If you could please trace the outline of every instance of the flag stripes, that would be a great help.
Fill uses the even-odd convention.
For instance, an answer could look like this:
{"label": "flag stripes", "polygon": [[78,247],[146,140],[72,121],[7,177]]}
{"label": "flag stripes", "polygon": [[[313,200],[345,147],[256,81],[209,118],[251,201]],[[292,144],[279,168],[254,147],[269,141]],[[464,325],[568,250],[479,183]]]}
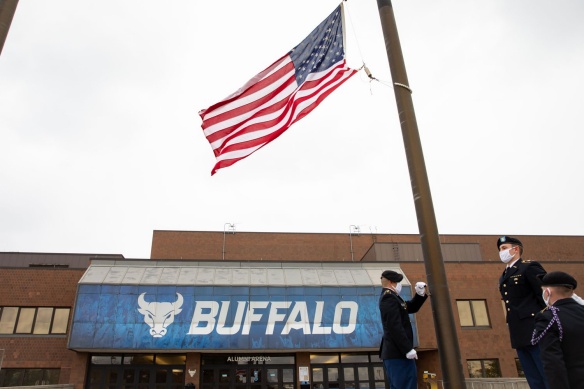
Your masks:
{"label": "flag stripes", "polygon": [[[347,67],[342,46],[337,37],[334,55],[324,52],[322,44],[318,46],[319,54],[314,48],[312,56],[327,58],[323,59],[310,59],[314,62],[319,61],[306,76],[304,81],[299,84],[297,78],[298,66],[295,65],[290,52],[285,55],[250,80],[235,93],[199,113],[203,121],[202,129],[211,146],[217,161],[211,174],[215,174],[219,169],[227,167],[248,156],[278,137],[292,125],[312,111],[325,98],[357,71]],[[319,27],[323,29],[326,23],[332,25],[337,22],[342,35],[340,8],[337,13],[333,12]],[[302,44],[312,44],[310,35]],[[322,70],[328,63],[332,65]],[[302,64],[305,73],[306,64]],[[330,19],[334,15],[337,19]],[[330,40],[330,27],[328,31]]]}

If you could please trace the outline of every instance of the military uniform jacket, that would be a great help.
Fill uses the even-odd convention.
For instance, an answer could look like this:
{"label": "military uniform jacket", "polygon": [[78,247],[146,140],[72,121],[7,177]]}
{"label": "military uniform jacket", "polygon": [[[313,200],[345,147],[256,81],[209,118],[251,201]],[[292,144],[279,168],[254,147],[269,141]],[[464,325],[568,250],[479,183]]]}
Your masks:
{"label": "military uniform jacket", "polygon": [[413,331],[409,316],[410,313],[416,313],[421,307],[427,298],[427,295],[421,296],[415,294],[411,300],[405,301],[394,291],[390,289],[384,288],[381,295],[379,305],[383,330],[383,337],[381,342],[379,354],[381,359],[406,358],[406,354],[413,349]]}
{"label": "military uniform jacket", "polygon": [[[553,383],[553,389],[584,389],[584,306],[580,305],[570,297],[556,301],[553,306],[557,308],[556,312],[561,326],[561,330],[556,322],[549,325],[553,317],[552,311],[547,309],[537,314],[536,319],[534,338],[540,337],[543,332],[543,336],[539,342],[541,357],[548,382]],[[563,336],[560,341],[560,332]]]}
{"label": "military uniform jacket", "polygon": [[545,304],[542,297],[541,282],[535,277],[539,274],[545,274],[546,272],[538,262],[532,261],[527,261],[520,258],[509,268],[504,271],[499,280],[499,289],[506,308],[506,319],[508,326],[510,335],[511,345],[514,349],[530,346],[535,322],[535,315],[545,307]]}

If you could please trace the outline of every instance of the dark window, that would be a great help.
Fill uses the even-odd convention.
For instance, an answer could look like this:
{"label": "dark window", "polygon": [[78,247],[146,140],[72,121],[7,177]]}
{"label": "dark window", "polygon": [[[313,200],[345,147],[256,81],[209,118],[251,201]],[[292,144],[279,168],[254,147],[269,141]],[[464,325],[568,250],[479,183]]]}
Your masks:
{"label": "dark window", "polygon": [[0,334],[30,334],[35,335],[58,334],[66,334],[67,330],[70,312],[70,308],[36,307],[0,307]]}
{"label": "dark window", "polygon": [[19,369],[3,368],[0,372],[0,387],[23,386],[54,385],[59,384],[60,369]]}
{"label": "dark window", "polygon": [[156,357],[156,364],[159,365],[185,365],[186,363],[186,355],[168,354],[157,354]]}
{"label": "dark window", "polygon": [[484,359],[482,360],[467,360],[467,365],[469,373],[469,378],[492,378],[501,377],[501,373],[498,359]]}
{"label": "dark window", "polygon": [[388,383],[386,379],[382,362],[378,358],[377,353],[318,353],[320,354],[310,354],[312,389],[336,389],[340,388],[351,389],[384,389],[388,388]]}
{"label": "dark window", "polygon": [[515,358],[515,360],[516,368],[518,373],[518,377],[525,378],[525,374],[523,368],[519,359],[520,358]]}
{"label": "dark window", "polygon": [[475,327],[490,328],[490,324],[486,302],[485,300],[456,300],[460,323],[462,328]]}
{"label": "dark window", "polygon": [[135,365],[140,364],[140,365],[149,364],[153,364],[154,362],[154,355],[152,354],[131,354],[129,355],[124,355],[123,362],[125,364],[131,364]]}
{"label": "dark window", "polygon": [[2,369],[1,374],[2,372],[2,378],[0,384],[0,386],[18,386],[22,385],[24,374],[24,369]]}

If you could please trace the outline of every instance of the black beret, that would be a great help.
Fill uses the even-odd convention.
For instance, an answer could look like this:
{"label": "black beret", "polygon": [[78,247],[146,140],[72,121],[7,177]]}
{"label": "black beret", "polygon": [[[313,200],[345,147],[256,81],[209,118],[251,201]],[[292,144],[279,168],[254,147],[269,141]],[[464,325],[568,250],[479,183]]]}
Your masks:
{"label": "black beret", "polygon": [[546,274],[541,274],[536,276],[541,280],[543,286],[564,286],[572,289],[576,289],[577,285],[577,281],[570,275],[564,272],[558,271],[553,271]]}
{"label": "black beret", "polygon": [[502,244],[507,243],[518,245],[522,247],[523,247],[522,242],[517,239],[512,237],[506,236],[501,236],[497,241],[497,248],[499,248]]}
{"label": "black beret", "polygon": [[401,282],[403,278],[403,275],[397,272],[391,270],[387,270],[383,272],[381,276],[393,282]]}

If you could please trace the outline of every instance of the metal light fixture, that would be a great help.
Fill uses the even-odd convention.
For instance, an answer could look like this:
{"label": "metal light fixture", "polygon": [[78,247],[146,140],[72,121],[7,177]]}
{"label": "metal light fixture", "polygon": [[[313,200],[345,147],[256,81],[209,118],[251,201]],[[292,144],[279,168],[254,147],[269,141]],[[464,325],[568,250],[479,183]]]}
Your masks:
{"label": "metal light fixture", "polygon": [[351,260],[354,261],[354,255],[352,241],[352,235],[354,234],[358,236],[359,236],[360,232],[360,227],[357,225],[350,225],[349,228],[350,246]]}
{"label": "metal light fixture", "polygon": [[225,237],[227,232],[232,233],[230,234],[235,234],[236,230],[235,229],[235,224],[233,223],[224,223],[223,237],[223,241],[222,258],[224,261],[225,257]]}

